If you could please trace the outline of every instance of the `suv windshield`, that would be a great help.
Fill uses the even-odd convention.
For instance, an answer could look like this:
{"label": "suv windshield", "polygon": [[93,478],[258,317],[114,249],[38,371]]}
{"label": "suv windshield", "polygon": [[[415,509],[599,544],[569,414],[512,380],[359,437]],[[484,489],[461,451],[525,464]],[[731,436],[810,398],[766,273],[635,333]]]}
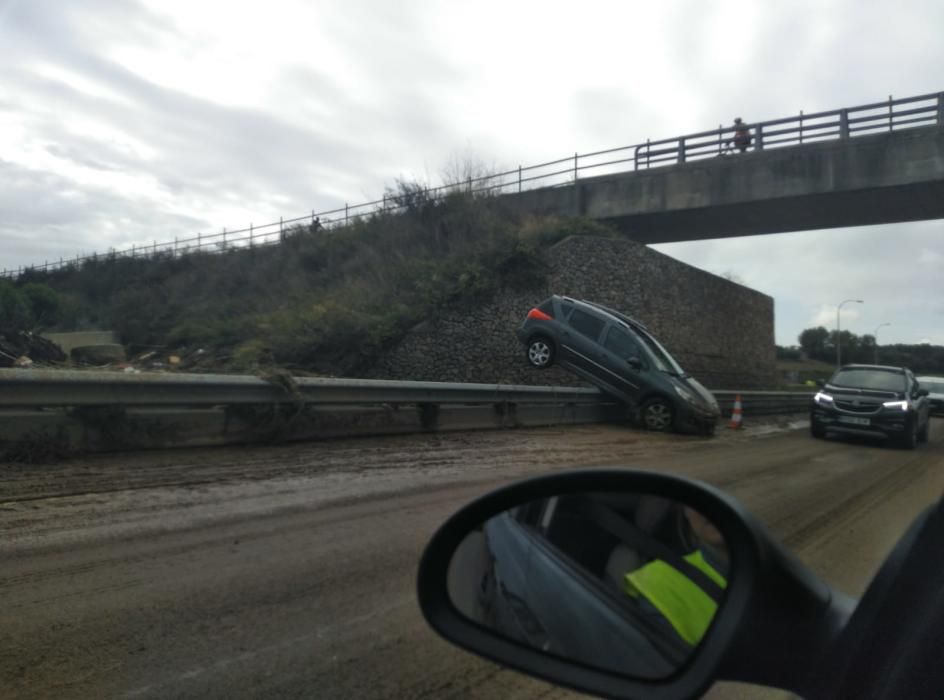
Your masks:
{"label": "suv windshield", "polygon": [[654,360],[656,368],[664,372],[678,376],[684,376],[684,371],[669,353],[658,341],[640,328],[633,325],[632,329],[635,333],[645,344]]}
{"label": "suv windshield", "polygon": [[835,386],[872,390],[901,392],[906,390],[905,375],[900,372],[885,370],[858,368],[842,369],[833,376],[829,383]]}

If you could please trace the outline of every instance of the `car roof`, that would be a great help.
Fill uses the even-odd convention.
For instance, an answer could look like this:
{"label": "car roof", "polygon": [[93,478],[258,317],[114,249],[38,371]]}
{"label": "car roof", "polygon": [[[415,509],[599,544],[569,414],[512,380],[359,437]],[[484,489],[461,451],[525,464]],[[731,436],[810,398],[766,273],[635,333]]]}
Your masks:
{"label": "car roof", "polygon": [[884,371],[904,374],[906,372],[906,368],[901,367],[863,364],[848,364],[843,366],[839,369],[866,369]]}
{"label": "car roof", "polygon": [[931,375],[923,375],[915,377],[919,381],[927,381],[940,382],[944,383],[944,377]]}

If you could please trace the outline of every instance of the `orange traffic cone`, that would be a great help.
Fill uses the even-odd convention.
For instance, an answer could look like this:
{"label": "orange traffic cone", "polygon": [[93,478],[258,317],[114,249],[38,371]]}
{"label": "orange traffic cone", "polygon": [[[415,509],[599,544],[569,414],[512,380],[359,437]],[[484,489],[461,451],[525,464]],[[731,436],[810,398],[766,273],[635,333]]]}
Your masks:
{"label": "orange traffic cone", "polygon": [[735,400],[732,415],[728,427],[730,429],[742,429],[742,406],[740,394],[737,394]]}

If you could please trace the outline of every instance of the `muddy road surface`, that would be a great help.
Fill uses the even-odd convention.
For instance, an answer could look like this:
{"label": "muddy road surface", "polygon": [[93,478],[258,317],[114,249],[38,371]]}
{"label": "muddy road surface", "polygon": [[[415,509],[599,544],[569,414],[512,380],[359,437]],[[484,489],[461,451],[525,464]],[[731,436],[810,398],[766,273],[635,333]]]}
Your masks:
{"label": "muddy road surface", "polygon": [[[297,697],[302,698],[549,698],[578,697],[455,649],[426,628],[414,599],[414,577],[421,549],[437,525],[464,502],[521,476],[589,466],[628,466],[693,476],[731,491],[823,577],[846,593],[860,594],[884,556],[919,510],[944,492],[944,420],[933,424],[931,442],[911,452],[862,441],[813,440],[804,429],[727,433],[714,440],[639,433],[611,425],[335,441],[290,446],[191,450],[109,455],[32,468],[0,464],[0,696],[5,698],[70,697],[169,698]],[[723,683],[709,691],[709,698],[783,697],[782,693]]]}

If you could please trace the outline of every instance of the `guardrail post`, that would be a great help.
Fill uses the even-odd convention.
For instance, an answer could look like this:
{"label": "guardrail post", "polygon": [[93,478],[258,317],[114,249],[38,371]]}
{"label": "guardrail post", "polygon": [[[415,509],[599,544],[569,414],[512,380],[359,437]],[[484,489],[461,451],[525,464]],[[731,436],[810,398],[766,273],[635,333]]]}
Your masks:
{"label": "guardrail post", "polygon": [[[518,192],[520,193],[522,190],[522,168],[519,164],[518,169]],[[942,101],[939,96],[939,105]]]}
{"label": "guardrail post", "polygon": [[222,232],[222,250],[225,251],[227,247],[227,232],[225,227],[223,227]]}
{"label": "guardrail post", "polygon": [[175,236],[174,242],[174,246],[173,250],[174,252],[174,256],[176,259],[178,252],[178,238],[179,237]]}
{"label": "guardrail post", "polygon": [[253,234],[254,236],[253,228],[253,224],[251,221],[249,231],[250,231],[249,242],[249,249],[251,250],[253,247]]}
{"label": "guardrail post", "polygon": [[575,182],[577,181],[578,177],[578,156],[577,152],[575,152],[574,157],[574,178]]}
{"label": "guardrail post", "polygon": [[889,132],[893,131],[893,96],[889,94],[889,104],[888,109],[889,113],[888,117],[889,123]]}
{"label": "guardrail post", "polygon": [[284,242],[283,218],[282,215],[281,217],[280,215],[280,221],[279,238],[280,242]]}
{"label": "guardrail post", "polygon": [[764,150],[763,131],[763,124],[758,124],[755,129],[755,150],[760,151]]}
{"label": "guardrail post", "polygon": [[799,143],[802,144],[803,142],[803,111],[801,109],[799,119]]}
{"label": "guardrail post", "polygon": [[686,160],[685,143],[685,138],[679,139],[678,152],[678,162],[683,164]]}
{"label": "guardrail post", "polygon": [[349,226],[349,208],[347,203],[345,203],[345,226]]}
{"label": "guardrail post", "polygon": [[939,127],[944,128],[944,92],[938,94],[937,99],[937,123]]}
{"label": "guardrail post", "polygon": [[[136,257],[135,246],[133,243],[131,251],[131,256],[133,260]],[[78,265],[78,257],[77,255],[76,262]]]}
{"label": "guardrail post", "polygon": [[198,231],[198,241],[197,248],[198,252],[201,249],[202,245],[202,233]]}
{"label": "guardrail post", "polygon": [[849,129],[849,123],[848,110],[843,108],[840,112],[839,131],[840,139],[844,140],[849,138],[850,134]]}

